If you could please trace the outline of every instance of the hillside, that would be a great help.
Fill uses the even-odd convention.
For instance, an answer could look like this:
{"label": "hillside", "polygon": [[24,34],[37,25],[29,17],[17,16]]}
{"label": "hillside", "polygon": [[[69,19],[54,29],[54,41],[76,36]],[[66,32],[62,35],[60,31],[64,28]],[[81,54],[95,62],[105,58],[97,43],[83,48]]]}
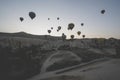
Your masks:
{"label": "hillside", "polygon": [[21,47],[24,46],[37,45],[46,44],[49,42],[47,41],[52,41],[61,40],[61,37],[55,37],[48,35],[34,35],[23,32],[13,33],[4,33],[0,32],[0,45],[4,46],[2,47],[10,46],[14,48],[16,48],[20,46],[21,44]]}
{"label": "hillside", "polygon": [[[11,48],[16,48],[21,47],[35,45],[42,45],[41,49],[42,48],[46,50],[56,49],[60,49],[62,47],[68,47],[66,46],[70,47],[68,46],[72,47],[85,48],[89,48],[89,49],[98,53],[106,52],[108,53],[115,52],[116,45],[117,46],[119,46],[120,45],[120,41],[119,39],[111,38],[107,39],[103,38],[94,38],[88,39],[90,38],[81,39],[67,40],[63,41],[62,38],[63,37],[57,37],[46,35],[34,35],[23,32],[20,32],[16,33],[0,33],[0,45],[4,47],[9,46],[13,47]],[[110,50],[112,51],[109,51]]]}
{"label": "hillside", "polygon": [[20,32],[12,33],[8,33],[0,32],[0,36],[3,37],[16,37],[25,38],[29,38],[40,39],[44,39],[48,38],[53,39],[62,39],[59,37],[55,37],[48,35],[35,35],[24,32]]}
{"label": "hillside", "polygon": [[[2,63],[0,67],[2,76],[0,78],[3,80],[10,80],[8,79],[15,80],[25,80],[29,78],[32,78],[29,80],[37,80],[36,78],[38,78],[38,80],[45,77],[47,77],[46,75],[50,73],[49,77],[56,75],[60,75],[70,71],[70,72],[76,70],[76,69],[80,69],[90,65],[93,64],[97,63],[102,62],[113,59],[120,58],[120,41],[119,39],[109,38],[111,39],[100,38],[96,38],[88,39],[90,38],[67,40],[62,40],[62,37],[57,37],[45,35],[34,35],[23,32],[19,32],[17,33],[0,33],[0,55],[1,63]],[[32,77],[36,75],[38,76],[34,77]]]}

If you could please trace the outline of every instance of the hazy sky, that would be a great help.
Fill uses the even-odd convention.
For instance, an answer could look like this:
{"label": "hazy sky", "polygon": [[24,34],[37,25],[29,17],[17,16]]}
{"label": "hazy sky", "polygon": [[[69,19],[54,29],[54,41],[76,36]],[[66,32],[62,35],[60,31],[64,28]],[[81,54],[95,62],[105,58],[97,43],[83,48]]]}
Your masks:
{"label": "hazy sky", "polygon": [[[48,34],[47,31],[49,29],[52,27],[54,28],[51,33],[52,36],[61,36],[62,33],[65,33],[68,37],[68,39],[71,34],[75,35],[75,38],[81,37],[83,36],[78,36],[76,32],[79,31],[81,31],[81,35],[85,34],[87,38],[99,37],[103,37],[107,38],[111,37],[120,38],[120,0],[0,0],[0,32],[17,32],[22,31],[34,34],[43,35]],[[30,11],[32,11],[36,13],[36,15],[35,19],[31,20],[28,14],[29,14]],[[67,30],[69,22],[70,23],[74,23],[75,25],[74,29],[71,31],[69,31]],[[62,26],[62,27],[61,31],[58,32],[56,31],[58,26]],[[106,10],[105,14],[101,14],[100,12],[103,8],[104,9]],[[24,17],[24,21],[22,23],[19,19],[19,17]],[[55,19],[60,16],[60,20]],[[84,26],[81,26],[81,23],[84,23]],[[50,20],[47,19],[50,18]]]}

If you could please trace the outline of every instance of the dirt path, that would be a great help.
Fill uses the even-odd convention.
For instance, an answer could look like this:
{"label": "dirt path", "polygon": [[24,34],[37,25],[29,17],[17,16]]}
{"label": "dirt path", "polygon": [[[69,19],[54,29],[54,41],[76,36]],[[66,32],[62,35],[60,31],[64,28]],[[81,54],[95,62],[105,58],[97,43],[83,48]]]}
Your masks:
{"label": "dirt path", "polygon": [[44,63],[41,69],[41,74],[44,74],[45,73],[47,68],[55,62],[60,60],[61,59],[63,58],[55,59],[51,60],[53,56],[57,55],[58,54],[63,54],[68,53],[66,54],[71,54],[71,55],[76,57],[76,59],[81,60],[81,58],[72,52],[68,51],[62,51],[64,50],[60,51],[57,51],[57,52],[53,54],[49,57],[47,59]]}

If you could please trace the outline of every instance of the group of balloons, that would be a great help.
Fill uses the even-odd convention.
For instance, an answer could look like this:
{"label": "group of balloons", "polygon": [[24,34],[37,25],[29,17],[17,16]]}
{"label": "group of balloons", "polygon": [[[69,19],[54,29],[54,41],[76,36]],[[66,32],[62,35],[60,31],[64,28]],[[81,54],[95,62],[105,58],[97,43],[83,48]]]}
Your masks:
{"label": "group of balloons", "polygon": [[[58,20],[61,18],[57,17],[57,21]],[[50,20],[50,18],[47,19]]]}
{"label": "group of balloons", "polygon": [[[61,26],[58,26],[57,32],[59,32],[61,30]],[[49,34],[52,32],[53,28],[52,26],[50,31],[50,28],[48,31]],[[57,21],[58,20],[61,18],[57,17]],[[50,20],[50,18],[47,19]]]}
{"label": "group of balloons", "polygon": [[[75,26],[75,24],[73,23],[69,23],[68,26],[68,30],[72,30]],[[81,33],[81,32],[82,31],[78,31],[77,33],[79,37]],[[69,36],[71,37],[72,40],[74,37],[74,35]],[[85,23],[81,23],[81,26],[85,25],[83,24]],[[84,38],[85,36],[86,35],[81,36]]]}
{"label": "group of balloons", "polygon": [[[33,20],[36,16],[35,12],[31,12],[33,11],[29,12],[29,17]],[[74,23],[69,23],[68,26],[69,27],[66,29],[70,30],[74,30],[72,29],[76,26],[75,25]],[[60,26],[58,26],[57,31],[58,33],[60,31],[62,27]],[[48,32],[50,35],[51,31],[52,30],[53,30],[53,27],[51,27],[51,30],[49,28]],[[65,39],[66,37],[66,36],[63,32],[62,34],[62,38]],[[104,8],[102,11],[101,9],[101,14],[104,14],[105,12]],[[25,19],[22,17],[19,18],[21,22]],[[77,33],[80,37],[81,32],[82,31],[78,31]],[[71,37],[72,40],[74,37],[74,35],[69,36]],[[81,26],[84,26],[84,23],[81,23]],[[57,17],[57,21],[58,20],[61,18]],[[82,35],[83,38],[85,38],[85,35]],[[50,20],[50,18],[47,19]]]}
{"label": "group of balloons", "polygon": [[[58,33],[60,31],[62,27],[60,26],[58,26],[57,31]],[[51,32],[52,29],[53,31],[53,27],[51,27],[51,30],[48,30],[49,35]]]}
{"label": "group of balloons", "polygon": [[[37,15],[33,12],[29,12],[29,17],[33,20],[36,16]],[[20,18],[21,23],[24,19],[23,17],[20,17]]]}

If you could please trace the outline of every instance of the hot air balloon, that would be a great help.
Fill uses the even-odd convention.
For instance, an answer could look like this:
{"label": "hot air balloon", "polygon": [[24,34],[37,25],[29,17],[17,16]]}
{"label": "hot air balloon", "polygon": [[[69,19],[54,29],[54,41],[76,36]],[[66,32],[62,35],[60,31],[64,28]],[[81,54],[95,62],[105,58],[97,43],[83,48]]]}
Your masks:
{"label": "hot air balloon", "polygon": [[81,23],[81,26],[85,25],[83,24],[85,23]]}
{"label": "hot air balloon", "polygon": [[72,38],[70,39],[74,39],[74,35],[69,36]]}
{"label": "hot air balloon", "polygon": [[63,42],[66,38],[66,35],[63,33],[62,32],[62,36]]}
{"label": "hot air balloon", "polygon": [[73,29],[75,25],[73,23],[69,23],[71,24],[68,24],[68,31],[69,29],[72,30]]}
{"label": "hot air balloon", "polygon": [[47,19],[50,20],[50,18]]}
{"label": "hot air balloon", "polygon": [[21,23],[24,19],[23,17],[20,17],[20,18]]}
{"label": "hot air balloon", "polygon": [[50,28],[53,29],[53,27]]}
{"label": "hot air balloon", "polygon": [[104,14],[105,12],[105,10],[101,10],[101,14]]}
{"label": "hot air balloon", "polygon": [[61,26],[58,26],[58,30],[61,30]]}
{"label": "hot air balloon", "polygon": [[85,35],[82,35],[83,38],[85,38]]}
{"label": "hot air balloon", "polygon": [[59,20],[59,17],[57,17],[57,20]]}
{"label": "hot air balloon", "polygon": [[56,31],[59,32],[59,30]]}
{"label": "hot air balloon", "polygon": [[80,37],[81,32],[79,31],[77,33]]}
{"label": "hot air balloon", "polygon": [[51,30],[48,30],[49,35],[51,32]]}
{"label": "hot air balloon", "polygon": [[29,12],[29,15],[31,19],[34,19],[36,16],[37,15],[33,12]]}

